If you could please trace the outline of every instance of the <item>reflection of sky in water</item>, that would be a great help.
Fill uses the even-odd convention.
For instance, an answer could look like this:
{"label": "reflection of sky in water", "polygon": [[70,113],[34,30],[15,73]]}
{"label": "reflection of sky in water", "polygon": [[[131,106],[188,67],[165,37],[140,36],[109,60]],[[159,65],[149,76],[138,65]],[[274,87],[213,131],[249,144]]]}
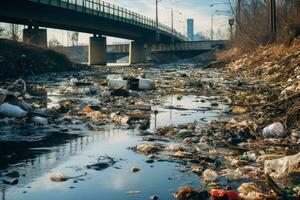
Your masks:
{"label": "reflection of sky in water", "polygon": [[[188,183],[192,183],[196,186],[200,184],[197,177],[194,175],[180,173],[174,163],[161,162],[150,164],[145,163],[145,157],[125,148],[139,144],[138,138],[133,131],[116,130],[112,130],[107,132],[84,138],[72,141],[61,147],[56,147],[53,151],[35,158],[35,164],[30,166],[26,165],[15,169],[22,173],[26,173],[26,177],[21,177],[19,185],[9,188],[6,192],[6,199],[12,200],[16,199],[29,200],[41,199],[45,200],[62,199],[70,199],[74,200],[87,199],[148,199],[151,195],[156,194],[162,199],[171,199],[171,193],[177,190],[178,187]],[[125,159],[118,162],[112,167],[102,171],[86,170],[85,165],[95,163],[99,155],[106,155],[116,158],[120,158]],[[88,176],[82,177],[86,180],[75,183],[71,180],[60,183],[55,183],[50,181],[50,175],[56,172],[62,172],[67,175],[72,176],[88,172]],[[127,191],[137,191],[142,191],[139,196],[131,196],[127,195]],[[138,167],[142,170],[136,174],[129,171],[134,166]],[[71,185],[76,188],[70,190]],[[122,169],[117,169],[113,167],[119,167]]]}
{"label": "reflection of sky in water", "polygon": [[[151,195],[156,194],[162,199],[172,199],[172,192],[176,191],[179,187],[191,183],[196,186],[200,186],[199,178],[195,175],[186,173],[179,172],[178,165],[172,163],[162,162],[150,164],[145,163],[146,156],[134,153],[126,148],[139,144],[140,137],[136,137],[137,131],[127,130],[112,129],[100,132],[91,133],[91,136],[74,139],[69,141],[62,145],[58,145],[50,148],[32,149],[32,151],[46,151],[34,158],[22,162],[16,166],[12,166],[9,170],[17,170],[26,177],[20,177],[20,183],[16,186],[9,187],[6,191],[6,199],[11,200],[39,200],[70,199],[74,200],[91,199],[103,199],[108,200],[125,199],[148,199]],[[218,116],[218,111],[195,111],[211,105],[208,101],[200,102],[201,98],[193,95],[188,95],[177,101],[177,96],[166,97],[162,106],[153,106],[152,110],[159,110],[157,117],[157,127],[167,126],[171,124],[180,124],[198,121],[202,118],[209,120]],[[96,163],[98,156],[106,154],[115,158],[120,158],[125,159],[116,163],[113,167],[100,171],[86,170],[85,165]],[[71,180],[61,183],[55,183],[50,181],[50,175],[57,172],[62,172],[69,176],[74,176],[88,172],[88,176],[82,177],[86,180],[75,183]],[[141,194],[136,196],[128,196],[127,191],[141,191]],[[172,106],[193,110],[183,110],[167,109],[163,106]],[[129,171],[134,166],[138,167],[142,170],[136,174]],[[154,127],[154,114],[152,114],[151,125],[152,130]],[[54,101],[56,94],[52,94]],[[216,108],[224,108],[221,105]],[[76,188],[70,189],[71,185]],[[120,169],[113,168],[120,167]]]}
{"label": "reflection of sky in water", "polygon": [[[211,106],[210,105],[210,102],[206,100],[205,102],[201,102],[201,99],[206,99],[208,98],[192,95],[183,96],[181,100],[177,100],[177,95],[169,96],[163,99],[163,105],[155,106],[152,107],[152,110],[158,110],[159,112],[156,117],[156,128],[167,126],[174,124],[173,125],[188,123],[196,121],[200,123],[211,120],[219,116],[220,109],[224,109],[225,107],[224,105],[220,105],[214,108],[219,110],[202,111]],[[178,108],[182,108],[189,109],[191,110],[185,110],[169,109],[165,107],[172,106]],[[152,130],[155,125],[155,117],[152,113],[151,128]],[[201,121],[202,118],[205,121]]]}

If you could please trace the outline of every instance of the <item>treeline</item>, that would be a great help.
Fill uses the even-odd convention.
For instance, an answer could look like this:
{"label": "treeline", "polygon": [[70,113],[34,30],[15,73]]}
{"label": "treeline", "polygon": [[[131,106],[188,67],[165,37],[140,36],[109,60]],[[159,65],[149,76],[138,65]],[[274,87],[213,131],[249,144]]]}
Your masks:
{"label": "treeline", "polygon": [[285,43],[289,43],[296,37],[300,35],[300,0],[275,0],[275,15],[276,13],[275,21],[277,29],[276,30],[276,36],[274,39],[274,34],[272,34],[272,30],[271,26],[272,18],[271,0],[228,0],[233,14],[235,18],[236,23],[236,27],[235,34],[231,41],[232,45],[239,48],[243,52],[247,52],[255,50],[259,46],[268,44],[274,42]]}

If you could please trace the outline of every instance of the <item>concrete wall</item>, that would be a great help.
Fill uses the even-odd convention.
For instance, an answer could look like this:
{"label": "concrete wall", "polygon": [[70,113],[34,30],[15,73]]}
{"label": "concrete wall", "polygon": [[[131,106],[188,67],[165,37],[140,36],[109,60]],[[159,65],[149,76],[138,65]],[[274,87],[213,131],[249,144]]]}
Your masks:
{"label": "concrete wall", "polygon": [[47,48],[47,30],[45,29],[33,28],[23,29],[23,41],[24,43],[33,45],[45,48]]}
{"label": "concrete wall", "polygon": [[106,41],[106,37],[98,36],[93,36],[95,37],[90,37],[89,46],[89,64],[92,65],[106,65],[107,63],[107,52]]}

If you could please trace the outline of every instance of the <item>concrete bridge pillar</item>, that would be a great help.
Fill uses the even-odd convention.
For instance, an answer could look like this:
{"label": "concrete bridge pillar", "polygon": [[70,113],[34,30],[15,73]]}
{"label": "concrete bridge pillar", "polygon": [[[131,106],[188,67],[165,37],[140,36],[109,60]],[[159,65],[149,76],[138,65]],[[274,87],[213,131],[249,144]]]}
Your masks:
{"label": "concrete bridge pillar", "polygon": [[141,41],[134,41],[130,43],[129,50],[129,63],[132,64],[141,63],[145,61],[146,60],[145,51],[145,43]]}
{"label": "concrete bridge pillar", "polygon": [[41,29],[38,27],[28,26],[28,28],[27,29],[23,29],[23,41],[24,43],[33,45],[44,48],[47,48],[47,30],[45,29]]}
{"label": "concrete bridge pillar", "polygon": [[101,35],[96,35],[96,34],[92,37],[90,37],[89,44],[89,64],[92,65],[106,65],[107,63],[107,50],[106,37],[102,37]]}

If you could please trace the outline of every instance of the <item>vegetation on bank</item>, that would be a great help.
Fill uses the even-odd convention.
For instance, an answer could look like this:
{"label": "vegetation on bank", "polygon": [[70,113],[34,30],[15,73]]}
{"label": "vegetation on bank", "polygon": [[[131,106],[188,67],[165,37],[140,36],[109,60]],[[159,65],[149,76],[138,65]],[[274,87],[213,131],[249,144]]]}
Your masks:
{"label": "vegetation on bank", "polygon": [[0,39],[0,79],[11,78],[16,78],[21,76],[34,75],[51,72],[59,72],[63,71],[76,70],[80,66],[73,63],[64,55],[48,49],[45,49],[34,46],[28,45],[18,42],[10,40],[4,39]]}

